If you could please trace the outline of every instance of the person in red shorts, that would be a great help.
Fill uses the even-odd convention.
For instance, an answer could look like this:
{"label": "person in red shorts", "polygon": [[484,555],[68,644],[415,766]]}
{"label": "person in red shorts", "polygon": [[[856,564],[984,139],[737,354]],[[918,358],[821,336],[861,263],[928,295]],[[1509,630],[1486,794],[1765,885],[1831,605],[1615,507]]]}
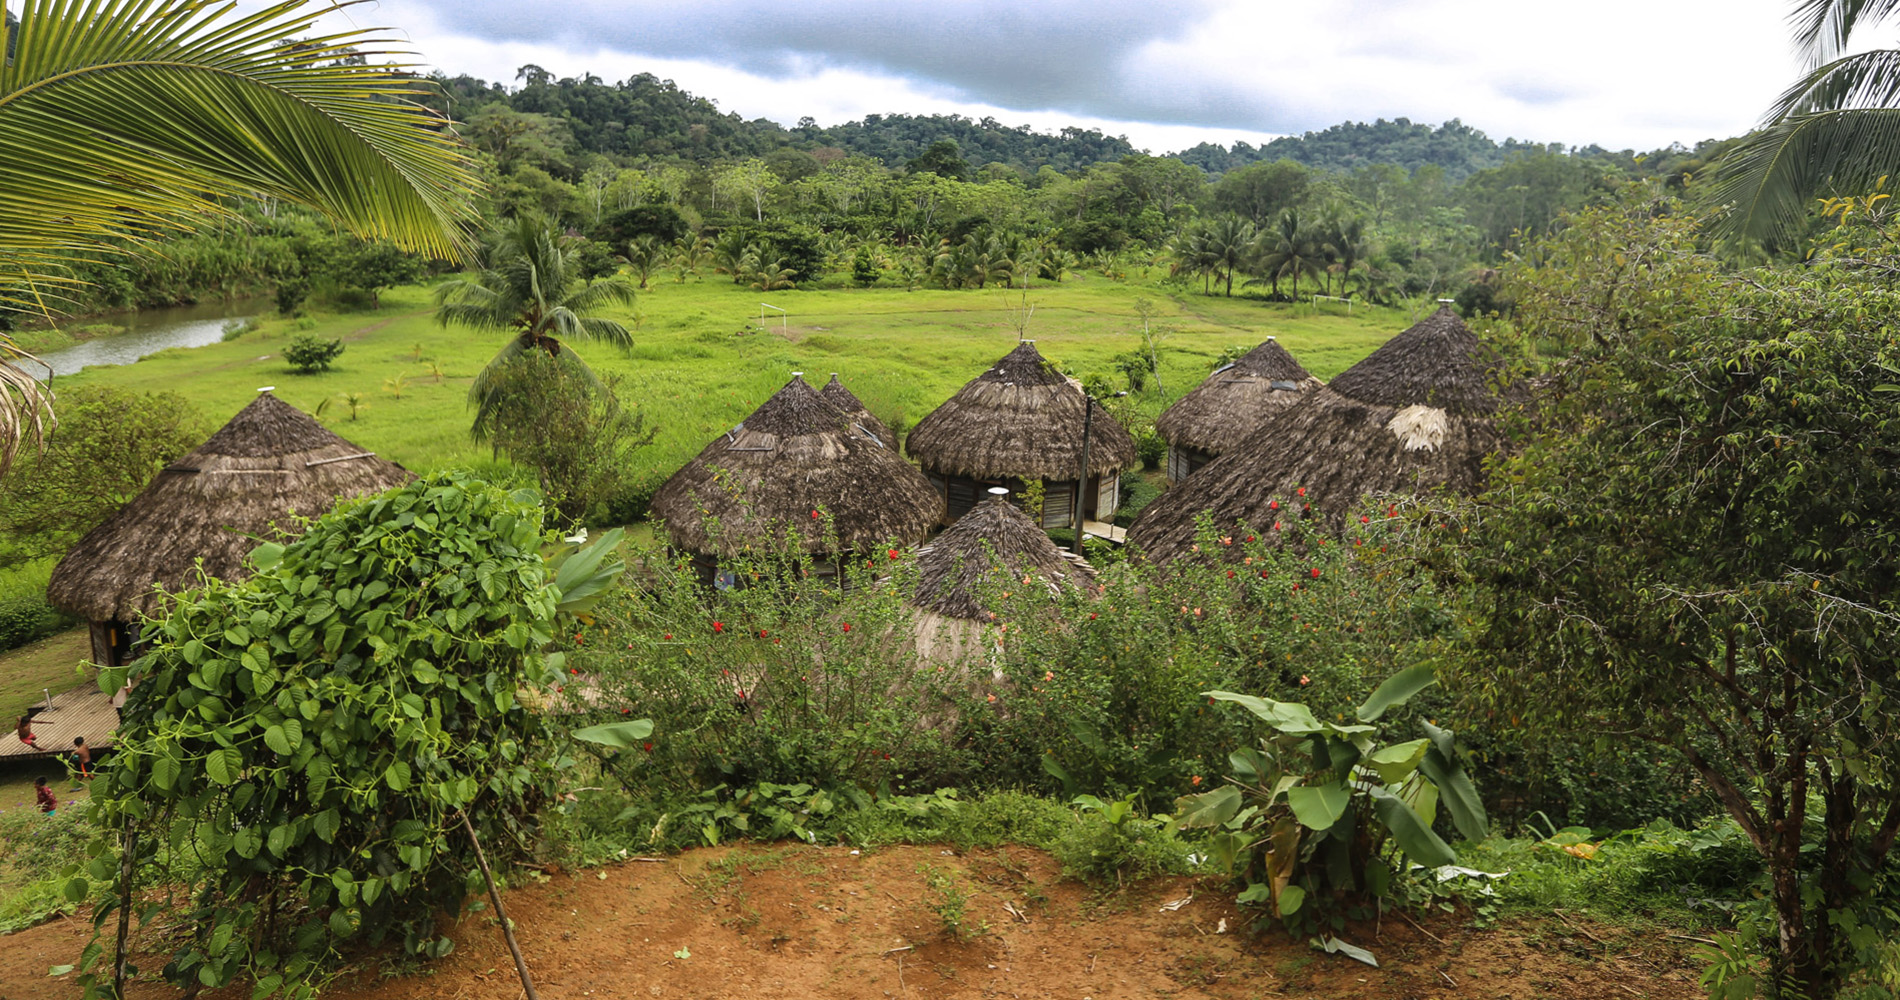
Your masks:
{"label": "person in red shorts", "polygon": [[22,744],[37,749],[42,749],[37,742],[31,727],[30,716],[23,715],[18,718],[16,725],[16,736]]}

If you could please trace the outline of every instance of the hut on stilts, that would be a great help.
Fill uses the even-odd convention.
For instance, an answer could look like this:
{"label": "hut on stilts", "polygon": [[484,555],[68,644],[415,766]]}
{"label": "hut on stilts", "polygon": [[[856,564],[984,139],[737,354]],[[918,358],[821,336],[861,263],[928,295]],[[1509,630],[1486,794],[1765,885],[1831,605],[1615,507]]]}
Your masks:
{"label": "hut on stilts", "polygon": [[341,437],[265,390],[197,449],[162,469],[142,492],[80,540],[52,572],[47,595],[53,605],[90,621],[93,662],[103,666],[123,665],[135,656],[142,617],[163,615],[163,597],[154,584],[173,592],[195,584],[201,559],[203,573],[229,582],[244,577],[248,552],[274,533],[299,531],[297,516],[313,518],[326,512],[340,499],[377,493],[412,480],[411,472]]}
{"label": "hut on stilts", "polygon": [[941,662],[958,661],[976,653],[981,642],[981,628],[992,610],[984,605],[983,587],[987,578],[1005,586],[1040,585],[1054,592],[1064,586],[1086,586],[1094,577],[1094,569],[1082,558],[1059,549],[1040,526],[1008,500],[1008,490],[997,486],[952,526],[916,551],[918,578],[914,602],[920,612],[916,622],[916,647],[920,658]]}
{"label": "hut on stilts", "polygon": [[[905,444],[946,503],[946,523],[952,523],[975,507],[989,487],[1000,486],[1019,496],[1030,483],[1042,483],[1042,524],[1045,529],[1076,527],[1076,521],[1106,521],[1119,505],[1119,473],[1137,462],[1135,441],[1105,409],[1088,398],[1079,384],[1049,366],[1031,341],[1025,341],[915,425]],[[1087,443],[1087,470],[1082,469],[1085,439]]]}
{"label": "hut on stilts", "polygon": [[838,556],[889,544],[909,545],[923,540],[940,520],[944,502],[921,473],[873,433],[863,429],[794,373],[792,380],[739,424],[713,441],[662,485],[649,508],[663,523],[674,547],[690,554],[706,580],[719,583],[718,562],[748,551],[763,552],[792,540],[806,553],[830,558],[817,560],[820,574],[835,574]]}
{"label": "hut on stilts", "polygon": [[891,429],[870,412],[862,402],[841,383],[838,373],[832,372],[829,380],[819,393],[822,398],[838,409],[861,429],[869,432],[888,448],[895,449],[899,446]]}
{"label": "hut on stilts", "polygon": [[1235,447],[1273,414],[1295,404],[1324,384],[1301,366],[1272,336],[1231,363],[1215,369],[1203,382],[1164,411],[1156,420],[1155,429],[1168,444],[1167,477],[1170,484],[1180,482],[1220,455]]}
{"label": "hut on stilts", "polygon": [[1443,308],[1392,339],[1327,385],[1269,416],[1244,441],[1156,499],[1130,528],[1128,539],[1154,561],[1167,561],[1189,550],[1195,541],[1198,517],[1205,511],[1222,529],[1241,524],[1258,529],[1287,517],[1312,516],[1336,527],[1371,494],[1425,492],[1441,488],[1471,494],[1483,488],[1483,460],[1504,443],[1494,415],[1502,401],[1493,385],[1495,359],[1451,309]]}

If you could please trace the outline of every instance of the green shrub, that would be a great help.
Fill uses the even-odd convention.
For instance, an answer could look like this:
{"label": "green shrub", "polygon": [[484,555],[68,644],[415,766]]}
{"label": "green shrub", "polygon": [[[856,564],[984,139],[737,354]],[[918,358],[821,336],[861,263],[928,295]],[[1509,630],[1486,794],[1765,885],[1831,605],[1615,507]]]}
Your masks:
{"label": "green shrub", "polygon": [[[534,803],[550,793],[552,763],[540,755],[548,736],[546,714],[526,709],[515,696],[550,683],[560,659],[542,654],[555,626],[557,604],[582,592],[556,590],[543,555],[542,511],[513,494],[457,476],[437,476],[333,510],[289,546],[260,546],[254,575],[234,586],[215,581],[179,597],[170,618],[149,632],[152,652],[129,667],[102,671],[103,691],[131,682],[113,762],[95,781],[92,819],[102,828],[136,831],[143,861],[158,861],[160,844],[190,844],[198,870],[151,875],[192,902],[165,973],[175,983],[220,986],[240,975],[308,985],[342,941],[400,942],[409,953],[439,957],[450,943],[435,933],[438,910],[456,911],[479,879],[459,824],[465,817],[487,833],[488,850],[504,865]],[[106,851],[68,886],[115,882],[118,865]]]}
{"label": "green shrub", "polygon": [[345,349],[340,339],[325,340],[309,335],[297,336],[285,349],[283,355],[294,371],[301,374],[312,374],[328,370],[334,361]]}
{"label": "green shrub", "polygon": [[[1122,502],[1115,519],[1116,524],[1125,527],[1130,526],[1145,509],[1160,496],[1163,490],[1146,477],[1138,474],[1123,474],[1122,479]],[[1163,442],[1163,457],[1165,457],[1165,442]]]}
{"label": "green shrub", "polygon": [[33,642],[71,626],[78,620],[54,608],[45,600],[46,585],[57,559],[46,557],[0,570],[0,651],[10,650]]}

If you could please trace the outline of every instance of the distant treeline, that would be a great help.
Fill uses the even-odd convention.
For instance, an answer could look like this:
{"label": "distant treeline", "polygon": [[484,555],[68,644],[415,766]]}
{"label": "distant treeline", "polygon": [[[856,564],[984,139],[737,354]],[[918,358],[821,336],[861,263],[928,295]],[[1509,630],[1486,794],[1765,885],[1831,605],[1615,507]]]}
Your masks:
{"label": "distant treeline", "polygon": [[[809,152],[830,149],[874,159],[891,168],[902,168],[941,140],[955,141],[964,160],[976,171],[995,162],[1030,176],[1046,165],[1062,172],[1118,160],[1139,151],[1125,138],[1073,126],[1051,133],[956,115],[869,115],[861,120],[823,128],[807,117],[790,127],[765,119],[746,120],[653,75],[643,73],[611,85],[593,75],[558,79],[532,64],[519,69],[516,90],[467,76],[435,76],[444,93],[437,109],[465,121],[490,104],[559,119],[569,131],[575,151],[634,159],[707,161],[762,156],[785,147]],[[1453,183],[1524,154],[1564,154],[1611,163],[1635,173],[1655,175],[1677,172],[1702,160],[1715,141],[1643,152],[1506,139],[1498,142],[1455,118],[1439,126],[1399,119],[1344,123],[1319,131],[1279,138],[1257,147],[1242,141],[1227,147],[1206,142],[1169,155],[1215,176],[1256,163],[1286,159],[1327,171],[1348,172],[1366,165],[1389,164],[1411,171],[1424,166],[1439,167]]]}

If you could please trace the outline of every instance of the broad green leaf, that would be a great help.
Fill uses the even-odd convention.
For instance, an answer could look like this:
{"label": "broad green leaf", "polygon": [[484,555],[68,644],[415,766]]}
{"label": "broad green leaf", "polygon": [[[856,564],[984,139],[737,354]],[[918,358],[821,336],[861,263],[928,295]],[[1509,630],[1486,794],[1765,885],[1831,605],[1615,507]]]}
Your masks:
{"label": "broad green leaf", "polygon": [[1279,731],[1295,735],[1302,735],[1326,729],[1303,703],[1279,702],[1248,695],[1222,691],[1205,691],[1202,695],[1218,701],[1226,701],[1241,705]]}
{"label": "broad green leaf", "polygon": [[261,572],[266,572],[278,565],[281,561],[286,547],[282,544],[274,542],[268,542],[258,546],[251,551],[250,556],[251,561],[257,570]]}
{"label": "broad green leaf", "polygon": [[1428,664],[1420,664],[1401,671],[1386,679],[1356,711],[1357,718],[1365,722],[1377,721],[1388,709],[1404,704],[1419,692],[1437,682],[1434,668]]}
{"label": "broad green leaf", "polygon": [[1287,790],[1287,800],[1295,816],[1303,826],[1316,831],[1330,830],[1344,813],[1350,801],[1350,792],[1343,784],[1330,783],[1321,785],[1298,785]]}
{"label": "broad green leaf", "polygon": [[386,768],[384,775],[385,782],[392,791],[401,792],[408,788],[411,780],[411,770],[409,765],[402,761],[395,761]]}
{"label": "broad green leaf", "polygon": [[153,780],[159,789],[169,791],[173,789],[181,769],[179,762],[170,756],[159,756],[153,759],[152,770]]}
{"label": "broad green leaf", "polygon": [[1281,889],[1278,902],[1278,912],[1281,917],[1291,916],[1301,909],[1306,899],[1306,892],[1301,886],[1290,884]]}
{"label": "broad green leaf", "polygon": [[1448,766],[1435,747],[1420,764],[1420,770],[1438,789],[1441,802],[1450,813],[1454,825],[1465,839],[1474,842],[1483,841],[1488,835],[1488,821],[1480,798],[1463,767],[1456,764]]}
{"label": "broad green leaf", "polygon": [[69,964],[64,965],[56,965],[49,968],[49,977],[59,977],[71,973],[76,966]]}
{"label": "broad green leaf", "polygon": [[1244,799],[1239,789],[1231,785],[1226,785],[1208,792],[1180,797],[1175,800],[1175,821],[1178,826],[1186,828],[1217,827],[1227,822],[1241,809]]}
{"label": "broad green leaf", "polygon": [[76,903],[83,902],[90,890],[90,884],[87,878],[81,877],[73,877],[66,882],[63,887],[63,894],[68,901]]}
{"label": "broad green leaf", "polygon": [[241,775],[243,763],[242,754],[234,748],[227,747],[209,752],[205,759],[207,775],[217,784],[227,786],[233,784]]}
{"label": "broad green leaf", "polygon": [[1236,902],[1241,904],[1266,905],[1271,902],[1271,886],[1264,882],[1256,882],[1251,884],[1236,897]]}
{"label": "broad green leaf", "polygon": [[341,826],[341,816],[337,809],[331,808],[317,814],[313,821],[313,827],[318,836],[326,843],[334,842],[336,836]]}
{"label": "broad green leaf", "polygon": [[1429,746],[1429,740],[1423,738],[1382,748],[1364,758],[1363,762],[1375,770],[1386,785],[1395,787],[1406,779],[1417,769]]}
{"label": "broad green leaf", "polygon": [[1457,858],[1449,846],[1430,829],[1411,808],[1396,796],[1382,788],[1370,788],[1375,814],[1393,836],[1394,841],[1413,862],[1431,868],[1454,863]]}
{"label": "broad green leaf", "polygon": [[621,749],[631,749],[639,747],[642,741],[651,735],[654,729],[653,723],[648,718],[623,722],[598,725],[576,730],[571,734],[574,738],[593,743]]}
{"label": "broad green leaf", "polygon": [[282,725],[274,725],[267,728],[264,734],[264,741],[269,748],[276,753],[285,756],[291,755],[292,749],[291,744]]}

